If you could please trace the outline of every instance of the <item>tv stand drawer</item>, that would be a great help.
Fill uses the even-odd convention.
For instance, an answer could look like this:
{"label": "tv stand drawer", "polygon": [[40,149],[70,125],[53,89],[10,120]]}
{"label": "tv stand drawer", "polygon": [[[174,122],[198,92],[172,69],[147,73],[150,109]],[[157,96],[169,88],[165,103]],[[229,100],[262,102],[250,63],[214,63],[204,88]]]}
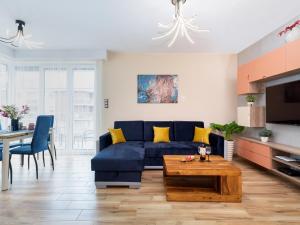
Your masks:
{"label": "tv stand drawer", "polygon": [[237,142],[237,151],[238,155],[261,166],[268,169],[272,169],[272,152],[270,147],[252,142],[244,140],[239,139]]}

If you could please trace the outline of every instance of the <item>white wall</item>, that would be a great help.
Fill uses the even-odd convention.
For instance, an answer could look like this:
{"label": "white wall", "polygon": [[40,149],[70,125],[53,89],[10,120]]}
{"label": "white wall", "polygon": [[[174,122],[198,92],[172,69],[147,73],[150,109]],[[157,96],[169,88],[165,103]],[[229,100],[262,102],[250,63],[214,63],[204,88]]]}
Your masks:
{"label": "white wall", "polygon": [[[211,122],[217,122],[224,123],[236,119],[236,84],[237,62],[237,56],[230,54],[141,54],[109,53],[108,58],[103,65],[103,98],[109,98],[110,109],[104,109],[103,116],[103,133],[108,127],[112,127],[115,120],[201,120],[205,121],[207,125]],[[137,74],[177,74],[179,77],[179,104],[137,104]]]}

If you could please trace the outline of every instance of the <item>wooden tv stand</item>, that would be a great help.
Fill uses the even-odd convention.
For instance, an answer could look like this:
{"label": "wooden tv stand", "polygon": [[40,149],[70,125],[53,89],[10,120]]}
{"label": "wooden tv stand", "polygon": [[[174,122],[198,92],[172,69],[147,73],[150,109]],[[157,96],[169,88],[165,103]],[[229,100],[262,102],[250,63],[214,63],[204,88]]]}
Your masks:
{"label": "wooden tv stand", "polygon": [[291,168],[300,170],[300,161],[295,162],[291,162],[285,161],[281,159],[276,158],[276,156],[300,156],[300,148],[295,147],[271,142],[264,143],[257,139],[245,137],[238,137],[236,143],[237,153],[240,157],[244,158],[269,170],[273,173],[287,179],[292,182],[300,186],[300,176],[296,177],[294,176],[290,176],[278,170],[280,168]]}

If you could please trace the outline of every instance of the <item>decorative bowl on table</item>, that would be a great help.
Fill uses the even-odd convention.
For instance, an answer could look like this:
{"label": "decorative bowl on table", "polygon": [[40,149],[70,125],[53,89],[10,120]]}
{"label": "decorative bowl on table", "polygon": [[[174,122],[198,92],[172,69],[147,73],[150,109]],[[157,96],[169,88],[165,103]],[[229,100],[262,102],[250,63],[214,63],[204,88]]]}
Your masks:
{"label": "decorative bowl on table", "polygon": [[189,156],[185,156],[185,157],[181,159],[181,162],[190,162],[194,160],[195,160],[196,157],[193,155],[187,155]]}

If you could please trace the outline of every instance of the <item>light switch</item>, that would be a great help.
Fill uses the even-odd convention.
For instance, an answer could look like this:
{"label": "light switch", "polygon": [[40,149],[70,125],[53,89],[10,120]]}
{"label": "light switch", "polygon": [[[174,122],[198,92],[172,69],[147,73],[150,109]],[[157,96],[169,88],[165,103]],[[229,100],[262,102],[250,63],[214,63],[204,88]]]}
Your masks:
{"label": "light switch", "polygon": [[109,99],[104,99],[104,108],[109,108]]}

